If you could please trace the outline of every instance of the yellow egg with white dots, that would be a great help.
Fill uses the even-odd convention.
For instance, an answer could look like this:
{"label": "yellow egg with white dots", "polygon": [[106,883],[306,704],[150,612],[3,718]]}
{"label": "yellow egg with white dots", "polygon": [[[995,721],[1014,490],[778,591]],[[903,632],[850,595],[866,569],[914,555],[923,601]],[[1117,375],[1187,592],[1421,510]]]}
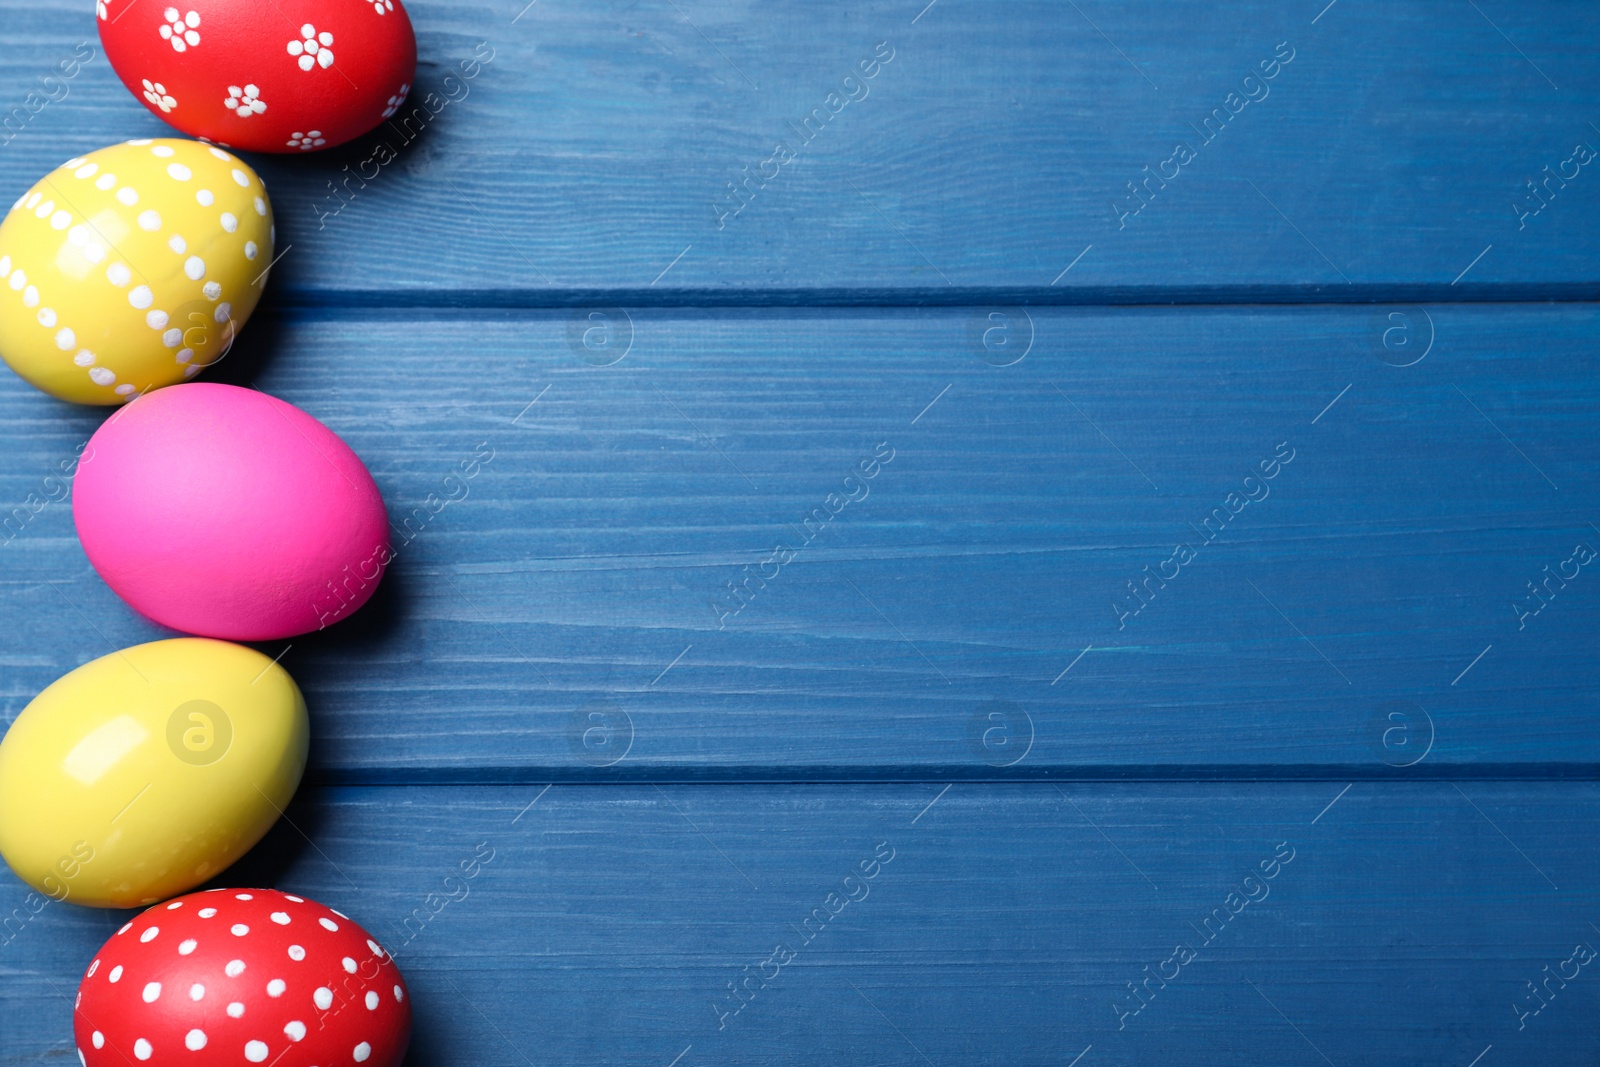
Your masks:
{"label": "yellow egg with white dots", "polygon": [[120,404],[154,388],[186,380],[223,356],[257,304],[273,259],[274,227],[265,185],[247,164],[219,147],[183,139],[142,139],[111,146],[68,161],[23,193],[0,225],[0,357],[27,382],[60,399],[87,404]]}

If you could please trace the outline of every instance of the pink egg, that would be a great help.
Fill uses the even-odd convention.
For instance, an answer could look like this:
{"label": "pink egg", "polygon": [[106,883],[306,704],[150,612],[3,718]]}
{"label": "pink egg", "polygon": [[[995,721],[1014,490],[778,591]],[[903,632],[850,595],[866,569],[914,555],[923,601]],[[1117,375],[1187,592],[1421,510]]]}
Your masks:
{"label": "pink egg", "polygon": [[335,433],[299,408],[254,390],[213,383],[191,383],[153,391],[117,412],[92,436],[76,474],[73,509],[78,535],[95,570],[131,607],[160,624],[201,636],[248,641],[277,639],[313,631],[348,617],[372,595],[391,556],[386,514],[380,492],[361,460]]}

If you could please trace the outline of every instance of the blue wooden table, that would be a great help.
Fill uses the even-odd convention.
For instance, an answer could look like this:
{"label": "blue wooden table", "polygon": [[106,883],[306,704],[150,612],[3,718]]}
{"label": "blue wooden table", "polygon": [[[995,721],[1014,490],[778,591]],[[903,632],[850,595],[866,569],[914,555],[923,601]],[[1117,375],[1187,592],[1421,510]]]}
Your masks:
{"label": "blue wooden table", "polygon": [[[394,949],[416,998],[413,1064],[1335,1064],[1594,1064],[1600,1031],[1599,737],[1600,357],[1600,7],[1496,1],[1201,4],[886,0],[837,8],[692,1],[435,0],[412,5],[432,111],[329,154],[255,160],[274,194],[282,255],[261,310],[213,379],[260,387],[322,418],[364,456],[388,499],[399,555],[372,604],[329,632],[269,646],[304,687],[313,717],[312,767],[289,815],[221,884],[273,884],[349,911]],[[54,471],[105,414],[52,402],[8,375],[0,383],[4,717],[73,665],[164,632],[130,613],[87,565]],[[0,197],[80,151],[165,129],[114,80],[80,1],[0,0]],[[32,904],[9,872],[0,875],[0,1063],[69,1063],[71,992],[83,965],[123,914]],[[41,80],[81,48],[94,51],[75,78]]]}

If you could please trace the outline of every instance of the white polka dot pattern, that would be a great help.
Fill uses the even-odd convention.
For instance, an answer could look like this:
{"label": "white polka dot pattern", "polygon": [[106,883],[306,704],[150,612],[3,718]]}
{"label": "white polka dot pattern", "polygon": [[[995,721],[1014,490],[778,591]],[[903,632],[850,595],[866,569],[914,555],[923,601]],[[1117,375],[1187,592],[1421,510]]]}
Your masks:
{"label": "white polka dot pattern", "polygon": [[[355,922],[318,903],[268,890],[196,894],[148,910],[110,939],[84,972],[75,1013],[75,1040],[86,1067],[126,1067],[127,1062],[310,1065],[363,1064],[372,1067],[400,1067],[410,1029],[410,1008],[400,973],[384,948]],[[181,906],[204,895],[206,907]]]}
{"label": "white polka dot pattern", "polygon": [[[62,165],[22,196],[0,226],[0,354],[24,379],[55,396],[83,403],[119,403],[145,390],[183,380],[220,357],[233,333],[251,314],[266,282],[257,258],[271,250],[272,221],[261,181],[239,159],[212,146],[177,140],[144,140],[111,146]],[[162,311],[172,322],[152,326],[153,336],[129,329],[124,315]],[[221,321],[192,312],[226,299],[231,313]],[[180,346],[189,353],[181,362],[173,358]],[[176,339],[168,331],[170,326],[183,326]]]}

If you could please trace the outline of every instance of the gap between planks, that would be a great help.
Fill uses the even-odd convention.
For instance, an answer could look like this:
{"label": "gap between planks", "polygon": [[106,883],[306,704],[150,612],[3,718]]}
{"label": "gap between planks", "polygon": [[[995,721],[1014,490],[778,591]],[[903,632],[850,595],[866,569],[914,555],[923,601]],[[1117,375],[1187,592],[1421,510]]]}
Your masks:
{"label": "gap between planks", "polygon": [[581,308],[744,309],[891,309],[1011,307],[1073,307],[1188,308],[1253,306],[1348,306],[1422,304],[1434,306],[1496,304],[1585,304],[1600,301],[1600,281],[1579,283],[1462,285],[1361,283],[1345,286],[1234,286],[1166,288],[954,287],[935,289],[888,288],[702,289],[446,289],[398,288],[387,290],[291,289],[274,292],[255,313],[259,316],[286,311],[327,310],[350,311],[413,310],[422,312],[499,310],[526,311]]}
{"label": "gap between planks", "polygon": [[1302,764],[1182,767],[1168,766],[1067,768],[1042,766],[1004,775],[957,766],[855,767],[788,768],[742,765],[697,768],[679,772],[660,767],[581,769],[536,765],[525,767],[410,767],[310,768],[303,783],[317,787],[497,787],[539,785],[858,785],[962,784],[1047,786],[1057,784],[1244,784],[1281,785],[1316,782],[1366,782],[1432,785],[1453,783],[1571,783],[1600,781],[1600,764],[1543,762],[1521,764],[1424,763],[1405,768],[1366,765]]}

